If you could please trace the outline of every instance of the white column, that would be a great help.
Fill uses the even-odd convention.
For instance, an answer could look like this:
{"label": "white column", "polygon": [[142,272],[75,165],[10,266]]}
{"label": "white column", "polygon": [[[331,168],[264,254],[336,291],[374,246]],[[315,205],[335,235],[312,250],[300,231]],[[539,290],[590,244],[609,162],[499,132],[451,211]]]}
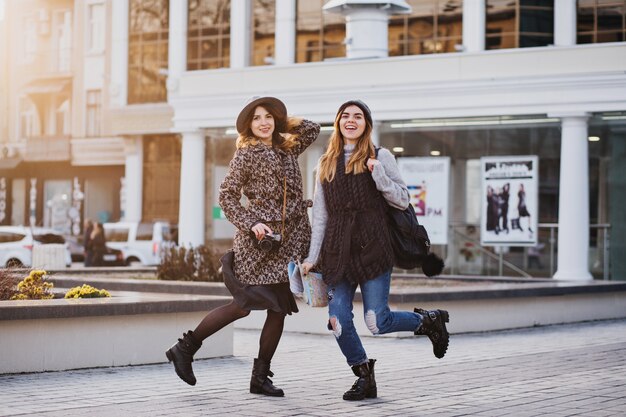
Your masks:
{"label": "white column", "polygon": [[471,52],[477,52],[485,50],[486,20],[486,9],[485,0],[463,0],[463,41],[462,39],[464,51]]}
{"label": "white column", "polygon": [[188,0],[169,1],[169,36],[168,41],[169,45],[168,50],[168,76],[167,81],[168,95],[177,92],[180,78],[182,74],[187,68],[187,38],[188,16]]}
{"label": "white column", "polygon": [[558,234],[558,251],[557,270],[553,278],[565,280],[593,280],[588,268],[589,236],[589,186],[588,151],[588,114],[584,113],[570,114],[550,115],[550,117],[560,117],[562,125],[560,171]]}
{"label": "white column", "polygon": [[203,131],[192,131],[190,132],[183,132],[180,186],[179,213],[179,244],[187,246],[197,246],[205,243],[205,149],[205,137]]}
{"label": "white column", "polygon": [[554,46],[571,46],[576,45],[577,6],[577,0],[560,0],[554,2]]}
{"label": "white column", "polygon": [[112,107],[124,107],[127,103],[128,77],[128,50],[129,0],[117,0],[112,2],[112,16],[111,31],[112,35],[111,52],[111,69],[109,90],[110,96],[110,100]]}
{"label": "white column", "polygon": [[250,64],[252,34],[251,19],[251,4],[250,0],[239,0],[231,2],[230,43],[230,68],[243,68]]}
{"label": "white column", "polygon": [[141,221],[142,217],[143,177],[143,146],[142,137],[124,137],[125,163],[125,204],[123,216],[123,221],[136,222]]}
{"label": "white column", "polygon": [[293,64],[295,60],[296,34],[296,0],[276,0],[276,17],[275,46],[275,65],[286,65]]}

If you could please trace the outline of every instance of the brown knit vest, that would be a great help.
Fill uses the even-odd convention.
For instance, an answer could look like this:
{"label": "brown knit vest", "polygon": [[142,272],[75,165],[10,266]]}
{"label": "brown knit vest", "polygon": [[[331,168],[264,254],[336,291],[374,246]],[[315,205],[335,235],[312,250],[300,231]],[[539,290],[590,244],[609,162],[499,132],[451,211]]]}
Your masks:
{"label": "brown knit vest", "polygon": [[322,182],[322,186],[328,217],[321,254],[321,269],[325,282],[332,285],[345,278],[352,283],[361,283],[374,278],[392,269],[393,263],[393,253],[390,243],[385,214],[387,204],[378,190],[369,171],[355,175],[345,173],[344,152],[338,156],[335,178],[330,182]]}

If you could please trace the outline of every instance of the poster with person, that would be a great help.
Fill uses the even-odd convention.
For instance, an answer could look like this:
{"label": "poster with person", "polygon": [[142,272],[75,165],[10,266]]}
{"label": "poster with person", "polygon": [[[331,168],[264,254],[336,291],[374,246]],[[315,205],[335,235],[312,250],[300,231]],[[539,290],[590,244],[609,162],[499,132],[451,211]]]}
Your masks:
{"label": "poster with person", "polygon": [[417,216],[418,222],[426,228],[432,244],[448,244],[448,233],[449,213],[448,206],[450,157],[403,157],[398,159],[398,166],[402,176],[407,185],[410,196],[410,201],[414,208]]}
{"label": "poster with person", "polygon": [[482,194],[481,225],[481,246],[535,246],[537,242],[538,208],[538,156],[502,156],[500,157],[481,157],[481,171],[482,175],[481,190]]}

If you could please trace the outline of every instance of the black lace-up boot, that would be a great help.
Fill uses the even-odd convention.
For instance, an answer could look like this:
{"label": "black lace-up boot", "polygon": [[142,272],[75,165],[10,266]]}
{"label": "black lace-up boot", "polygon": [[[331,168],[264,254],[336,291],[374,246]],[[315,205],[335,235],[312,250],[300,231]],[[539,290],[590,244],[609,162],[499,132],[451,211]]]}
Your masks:
{"label": "black lace-up boot", "polygon": [[196,380],[192,368],[193,356],[199,349],[202,345],[202,341],[198,341],[193,337],[193,333],[190,329],[187,333],[183,334],[183,338],[179,338],[177,344],[173,345],[170,349],[166,351],[166,356],[169,361],[174,363],[176,373],[182,380],[190,385],[196,385]]}
{"label": "black lace-up boot", "polygon": [[369,362],[353,366],[351,368],[353,372],[358,378],[353,385],[350,390],[344,393],[343,398],[344,400],[353,401],[358,401],[367,398],[377,398],[377,388],[375,378],[374,366],[376,361],[375,359],[370,359]]}
{"label": "black lace-up boot", "polygon": [[423,319],[421,326],[413,333],[416,335],[427,335],[432,343],[434,355],[438,358],[442,358],[445,356],[449,343],[449,334],[446,328],[446,322],[449,322],[449,313],[445,310],[431,310],[429,311],[415,307],[414,312],[422,315]]}
{"label": "black lace-up boot", "polygon": [[256,394],[262,394],[268,396],[273,396],[280,397],[284,396],[284,391],[281,389],[274,386],[272,380],[269,378],[274,376],[270,369],[270,363],[259,359],[255,358],[250,385],[250,392]]}

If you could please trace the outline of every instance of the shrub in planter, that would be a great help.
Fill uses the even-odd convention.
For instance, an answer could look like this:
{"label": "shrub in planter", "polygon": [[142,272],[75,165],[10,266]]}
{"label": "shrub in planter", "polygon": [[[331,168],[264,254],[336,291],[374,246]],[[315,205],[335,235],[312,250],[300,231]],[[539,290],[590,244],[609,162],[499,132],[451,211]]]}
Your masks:
{"label": "shrub in planter", "polygon": [[17,286],[19,279],[17,273],[10,269],[6,268],[0,268],[0,300],[10,300],[17,292]]}
{"label": "shrub in planter", "polygon": [[54,297],[54,295],[51,291],[55,284],[45,281],[47,274],[45,270],[31,270],[28,276],[18,283],[17,289],[17,293],[10,298],[13,300],[42,299],[50,299]]}
{"label": "shrub in planter", "polygon": [[64,298],[68,299],[75,298],[92,298],[111,297],[111,295],[108,291],[103,289],[101,290],[86,284],[81,285],[83,286],[72,287],[65,295]]}
{"label": "shrub in planter", "polygon": [[202,245],[195,247],[170,247],[165,249],[162,253],[161,262],[157,267],[157,279],[164,280],[203,281],[210,281],[214,282],[223,281],[222,277],[219,271],[219,257],[210,245]]}

